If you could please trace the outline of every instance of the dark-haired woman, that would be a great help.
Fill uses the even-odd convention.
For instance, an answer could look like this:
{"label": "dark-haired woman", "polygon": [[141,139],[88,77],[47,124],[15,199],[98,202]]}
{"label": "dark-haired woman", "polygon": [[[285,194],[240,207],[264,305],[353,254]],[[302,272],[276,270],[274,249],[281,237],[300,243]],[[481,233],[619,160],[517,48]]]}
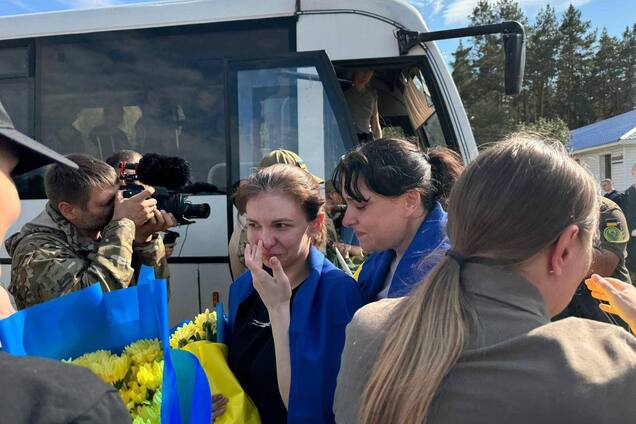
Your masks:
{"label": "dark-haired woman", "polygon": [[367,303],[383,298],[405,296],[422,280],[449,246],[445,235],[446,213],[438,200],[445,198],[456,176],[450,169],[461,169],[461,162],[458,156],[444,155],[437,152],[429,156],[420,151],[414,144],[398,139],[381,139],[358,147],[342,158],[334,173],[335,186],[342,194],[347,204],[347,210],[342,224],[351,227],[364,250],[375,252],[363,264],[357,278],[362,289]]}
{"label": "dark-haired woman", "polygon": [[329,262],[315,246],[323,242],[325,235],[324,199],[316,179],[306,171],[296,166],[277,164],[262,169],[245,180],[237,192],[237,203],[245,207],[248,245],[245,250],[245,260],[249,271],[240,276],[231,286],[229,300],[229,325],[230,329],[229,364],[235,375],[258,409],[263,423],[334,423],[332,406],[346,326],[362,303],[362,296],[354,280]]}
{"label": "dark-haired woman", "polygon": [[[636,418],[636,404],[627,397],[636,390],[636,338],[617,326],[574,317],[551,323],[550,318],[565,308],[590,266],[599,215],[595,180],[557,142],[553,145],[528,137],[518,136],[482,152],[460,176],[449,198],[448,234],[452,247],[410,297],[378,301],[359,310],[348,328],[334,407],[338,423],[474,424],[483,423],[617,423]],[[593,295],[613,302],[604,308],[607,312],[627,311],[620,302],[591,285]]]}

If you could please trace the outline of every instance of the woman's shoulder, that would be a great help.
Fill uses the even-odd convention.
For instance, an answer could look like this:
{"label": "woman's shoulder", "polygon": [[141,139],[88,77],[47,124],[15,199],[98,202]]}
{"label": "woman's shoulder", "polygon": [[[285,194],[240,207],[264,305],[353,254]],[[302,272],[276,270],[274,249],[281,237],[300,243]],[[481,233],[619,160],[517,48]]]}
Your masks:
{"label": "woman's shoulder", "polygon": [[388,298],[367,304],[356,312],[350,324],[347,328],[347,338],[351,334],[352,337],[365,340],[374,339],[381,335],[385,334],[392,316],[406,298]]}
{"label": "woman's shoulder", "polygon": [[531,337],[540,339],[545,343],[547,348],[552,345],[573,369],[590,370],[595,369],[600,372],[594,365],[603,364],[603,372],[611,374],[615,372],[623,373],[630,369],[632,375],[636,378],[636,338],[619,326],[584,319],[571,317],[539,327],[527,334]]}

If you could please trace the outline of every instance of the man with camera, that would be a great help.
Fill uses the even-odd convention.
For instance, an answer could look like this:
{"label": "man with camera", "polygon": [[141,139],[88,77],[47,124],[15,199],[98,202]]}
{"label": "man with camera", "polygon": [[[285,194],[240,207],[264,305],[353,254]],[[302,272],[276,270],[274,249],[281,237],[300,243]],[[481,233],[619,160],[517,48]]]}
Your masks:
{"label": "man with camera", "polygon": [[105,291],[127,287],[136,281],[136,273],[142,264],[152,266],[158,278],[168,278],[168,267],[163,243],[157,233],[177,224],[174,215],[156,209],[156,200],[150,197],[155,190],[150,187],[129,198],[124,198],[119,188],[119,177],[116,171],[106,163],[85,155],[75,154],[66,157],[78,165],[78,170],[54,163],[45,174],[45,189],[49,200],[43,212],[7,240],[6,247],[12,259],[12,274],[9,289],[20,309],[78,290],[99,282]]}

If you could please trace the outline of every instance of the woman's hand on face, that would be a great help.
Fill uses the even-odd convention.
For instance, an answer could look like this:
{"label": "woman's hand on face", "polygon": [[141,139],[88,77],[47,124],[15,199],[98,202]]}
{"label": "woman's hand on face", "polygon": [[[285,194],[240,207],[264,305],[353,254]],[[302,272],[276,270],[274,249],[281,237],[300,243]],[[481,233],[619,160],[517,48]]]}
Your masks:
{"label": "woman's hand on face", "polygon": [[[256,247],[247,244],[245,250],[245,262],[252,275],[253,283],[254,287],[260,296],[268,311],[275,311],[281,308],[285,308],[289,312],[289,303],[291,298],[292,292],[290,281],[285,273],[279,260],[275,257],[271,257],[267,264],[263,260],[263,252],[262,241],[259,241]],[[263,269],[263,264],[271,268],[273,276]]]}
{"label": "woman's hand on face", "polygon": [[598,306],[605,312],[617,315],[629,325],[634,334],[636,330],[636,287],[613,278],[604,278],[595,274],[589,279],[585,280],[585,283],[594,298],[607,303],[602,303]]}

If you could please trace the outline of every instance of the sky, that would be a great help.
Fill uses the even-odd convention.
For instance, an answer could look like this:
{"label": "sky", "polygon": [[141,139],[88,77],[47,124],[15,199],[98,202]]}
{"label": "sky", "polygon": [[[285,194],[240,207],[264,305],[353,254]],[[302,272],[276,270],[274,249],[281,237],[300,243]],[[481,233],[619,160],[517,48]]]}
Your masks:
{"label": "sky", "polygon": [[[611,35],[620,36],[626,27],[633,25],[636,21],[636,0],[517,0],[532,24],[539,9],[549,2],[561,14],[571,2],[581,10],[583,19],[592,21],[592,27],[597,27],[600,31],[604,26]],[[468,25],[468,17],[478,0],[403,0],[411,3],[421,12],[431,31],[461,27]],[[109,6],[110,5],[147,2],[152,0],[0,0],[0,16],[47,11]],[[451,61],[453,52],[458,44],[457,40],[438,41],[438,45],[447,62]]]}
{"label": "sky", "polygon": [[[538,11],[548,3],[555,8],[559,22],[560,17],[571,3],[581,11],[583,20],[590,20],[592,28],[598,28],[599,32],[606,27],[610,35],[620,37],[627,26],[632,26],[636,21],[636,0],[517,0],[532,25]],[[409,0],[421,13],[426,21],[430,31],[455,28],[469,25],[468,17],[479,0]],[[458,45],[459,40],[448,40],[437,42],[437,44],[448,63],[452,60],[452,53]]]}

